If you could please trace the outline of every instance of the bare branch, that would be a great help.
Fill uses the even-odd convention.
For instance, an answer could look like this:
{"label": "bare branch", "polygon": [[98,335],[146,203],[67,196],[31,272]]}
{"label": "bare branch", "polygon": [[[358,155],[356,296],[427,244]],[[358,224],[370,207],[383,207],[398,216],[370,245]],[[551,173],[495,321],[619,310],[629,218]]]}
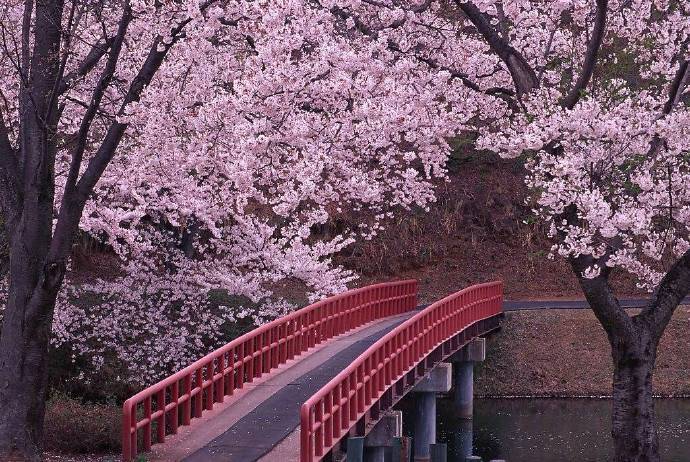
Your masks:
{"label": "bare branch", "polygon": [[78,19],[75,20],[77,2],[73,0],[68,17],[66,27],[67,33],[61,35],[65,36],[64,52],[61,60],[59,66],[53,89],[51,93],[50,100],[48,107],[48,112],[45,116],[45,120],[51,118],[51,111],[58,108],[53,104],[57,99],[59,94],[58,89],[61,83],[69,57],[69,52],[71,45],[74,32]]}
{"label": "bare branch", "polygon": [[550,34],[544,53],[543,58],[545,62],[544,65],[540,68],[539,73],[537,79],[539,85],[540,85],[543,77],[544,72],[546,71],[548,60],[549,55],[551,54],[553,42],[557,29],[558,28],[554,27]]}
{"label": "bare branch", "polygon": [[[669,95],[667,101],[664,106],[661,114],[658,118],[662,118],[672,112],[677,104],[683,99],[683,93],[688,86],[690,86],[690,61],[686,60],[681,62],[679,68],[669,89]],[[662,146],[664,141],[660,136],[655,135],[650,143],[649,149],[647,152],[647,157],[654,157]]]}
{"label": "bare branch", "polygon": [[495,4],[496,8],[497,16],[499,22],[500,32],[504,40],[509,40],[509,23],[505,14],[502,1],[500,1]]}
{"label": "bare branch", "polygon": [[465,86],[475,91],[499,98],[503,100],[514,110],[518,110],[519,108],[514,98],[515,94],[511,89],[496,87],[482,90],[480,86],[469,78],[467,75],[455,69],[445,66],[439,65],[435,60],[416,55],[412,55],[418,60],[427,64],[430,68],[442,70],[449,72],[451,77],[452,78],[460,80]]}
{"label": "bare branch", "polygon": [[[23,17],[22,22],[21,56],[21,60],[19,64],[21,69],[28,72],[30,60],[30,44],[31,22],[33,7],[33,0],[25,0]],[[28,80],[28,74],[24,77]]]}
{"label": "bare branch", "polygon": [[597,0],[597,8],[594,26],[591,39],[589,40],[583,65],[579,76],[574,86],[562,101],[561,105],[567,109],[571,109],[576,105],[590,81],[594,71],[598,58],[599,51],[605,34],[608,2],[608,0]]}

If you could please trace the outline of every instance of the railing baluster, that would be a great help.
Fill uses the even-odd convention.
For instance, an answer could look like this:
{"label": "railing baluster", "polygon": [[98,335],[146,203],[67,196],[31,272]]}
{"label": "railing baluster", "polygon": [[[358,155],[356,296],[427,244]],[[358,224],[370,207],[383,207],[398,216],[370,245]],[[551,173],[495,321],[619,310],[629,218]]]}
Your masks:
{"label": "railing baluster", "polygon": [[144,399],[144,417],[147,421],[143,427],[143,449],[146,451],[150,450],[151,446],[151,438],[152,424],[151,420],[152,410],[152,399],[150,395]]}
{"label": "railing baluster", "polygon": [[179,380],[175,380],[171,388],[171,403],[175,403],[171,410],[170,425],[172,435],[173,434],[177,434],[178,430],[179,420]]}
{"label": "railing baluster", "polygon": [[202,367],[200,366],[195,372],[195,382],[193,390],[195,392],[194,405],[194,413],[193,417],[197,418],[201,417],[203,409],[203,378]]}
{"label": "railing baluster", "polygon": [[228,352],[228,361],[227,365],[228,371],[226,378],[226,395],[231,396],[234,394],[235,384],[235,361],[236,363],[235,354],[235,348],[230,348]]}
{"label": "railing baluster", "polygon": [[266,336],[265,332],[260,333],[256,339],[254,351],[258,353],[256,357],[257,359],[257,365],[254,366],[255,378],[257,378],[261,376],[263,372],[263,365],[264,363],[263,358],[264,354],[263,350],[266,345]]}
{"label": "railing baluster", "polygon": [[218,380],[214,384],[214,388],[216,392],[215,400],[219,403],[223,403],[226,392],[225,381],[226,368],[225,365],[225,352],[218,357],[217,362],[216,371],[219,376]]}
{"label": "railing baluster", "polygon": [[162,444],[165,440],[166,421],[165,400],[165,394],[166,390],[164,388],[158,392],[156,396],[156,401],[157,411],[161,412],[160,416],[156,419],[157,433],[157,442]]}
{"label": "railing baluster", "polygon": [[206,404],[205,409],[208,410],[212,410],[214,405],[214,380],[213,380],[215,373],[214,366],[214,362],[212,358],[206,367],[206,383],[207,387],[205,391]]}
{"label": "railing baluster", "polygon": [[327,416],[326,420],[324,423],[324,446],[329,448],[332,444],[333,434],[333,428],[335,420],[333,414],[333,392],[326,394],[324,406],[324,411]]}
{"label": "railing baluster", "polygon": [[315,454],[317,457],[323,455],[324,447],[324,438],[323,440],[324,433],[323,416],[324,412],[323,409],[324,403],[320,400],[316,407],[315,417],[315,421],[321,424],[316,430],[314,435],[315,439]]}

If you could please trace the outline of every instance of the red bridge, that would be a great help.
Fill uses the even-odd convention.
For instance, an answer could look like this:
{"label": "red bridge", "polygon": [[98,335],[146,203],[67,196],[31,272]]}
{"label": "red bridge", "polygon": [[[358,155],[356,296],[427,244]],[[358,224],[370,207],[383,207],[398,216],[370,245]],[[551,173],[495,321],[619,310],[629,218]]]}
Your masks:
{"label": "red bridge", "polygon": [[[419,429],[415,433],[415,456],[417,460],[427,459],[435,441],[435,396],[438,391],[448,391],[451,361],[472,361],[472,342],[498,328],[503,297],[501,281],[471,286],[421,309],[417,308],[417,281],[409,280],[372,285],[328,298],[264,325],[238,338],[180,371],[133,396],[124,403],[122,435],[123,461],[134,461],[139,453],[146,451],[146,460],[177,461],[311,461],[340,459],[348,451],[354,461],[367,445],[367,454],[378,454],[390,439],[391,422],[400,421],[389,411],[408,392],[417,392],[422,399]],[[468,383],[460,384],[469,369],[460,366],[456,373],[456,400],[468,399],[471,413],[471,362]]]}

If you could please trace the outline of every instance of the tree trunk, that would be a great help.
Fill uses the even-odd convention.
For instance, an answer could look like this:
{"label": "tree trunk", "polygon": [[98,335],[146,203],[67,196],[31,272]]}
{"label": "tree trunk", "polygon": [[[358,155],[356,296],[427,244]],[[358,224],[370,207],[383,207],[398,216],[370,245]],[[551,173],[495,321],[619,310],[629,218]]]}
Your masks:
{"label": "tree trunk", "polygon": [[42,433],[47,391],[48,351],[55,300],[64,275],[64,265],[46,264],[44,259],[37,259],[24,239],[18,239],[12,247],[10,269],[10,285],[0,338],[0,428],[0,461],[40,461]]}
{"label": "tree trunk", "polygon": [[656,348],[652,346],[641,348],[633,348],[625,346],[613,346],[614,368],[612,428],[612,434],[615,452],[614,462],[659,462],[659,445],[654,413],[654,405],[652,391],[652,379],[656,353]]}

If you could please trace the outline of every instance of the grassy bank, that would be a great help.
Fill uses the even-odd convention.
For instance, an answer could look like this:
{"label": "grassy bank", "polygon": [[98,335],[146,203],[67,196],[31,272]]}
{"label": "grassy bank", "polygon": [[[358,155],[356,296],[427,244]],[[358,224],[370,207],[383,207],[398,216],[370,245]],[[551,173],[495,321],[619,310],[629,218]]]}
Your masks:
{"label": "grassy bank", "polygon": [[[536,396],[543,397],[610,396],[613,370],[610,349],[605,333],[596,320],[591,310],[546,310],[507,313],[501,331],[489,338],[487,344],[487,361],[476,368],[475,393],[480,396]],[[682,307],[676,311],[660,343],[654,379],[655,394],[665,397],[690,396],[690,344],[688,340],[690,332],[690,307]]]}

